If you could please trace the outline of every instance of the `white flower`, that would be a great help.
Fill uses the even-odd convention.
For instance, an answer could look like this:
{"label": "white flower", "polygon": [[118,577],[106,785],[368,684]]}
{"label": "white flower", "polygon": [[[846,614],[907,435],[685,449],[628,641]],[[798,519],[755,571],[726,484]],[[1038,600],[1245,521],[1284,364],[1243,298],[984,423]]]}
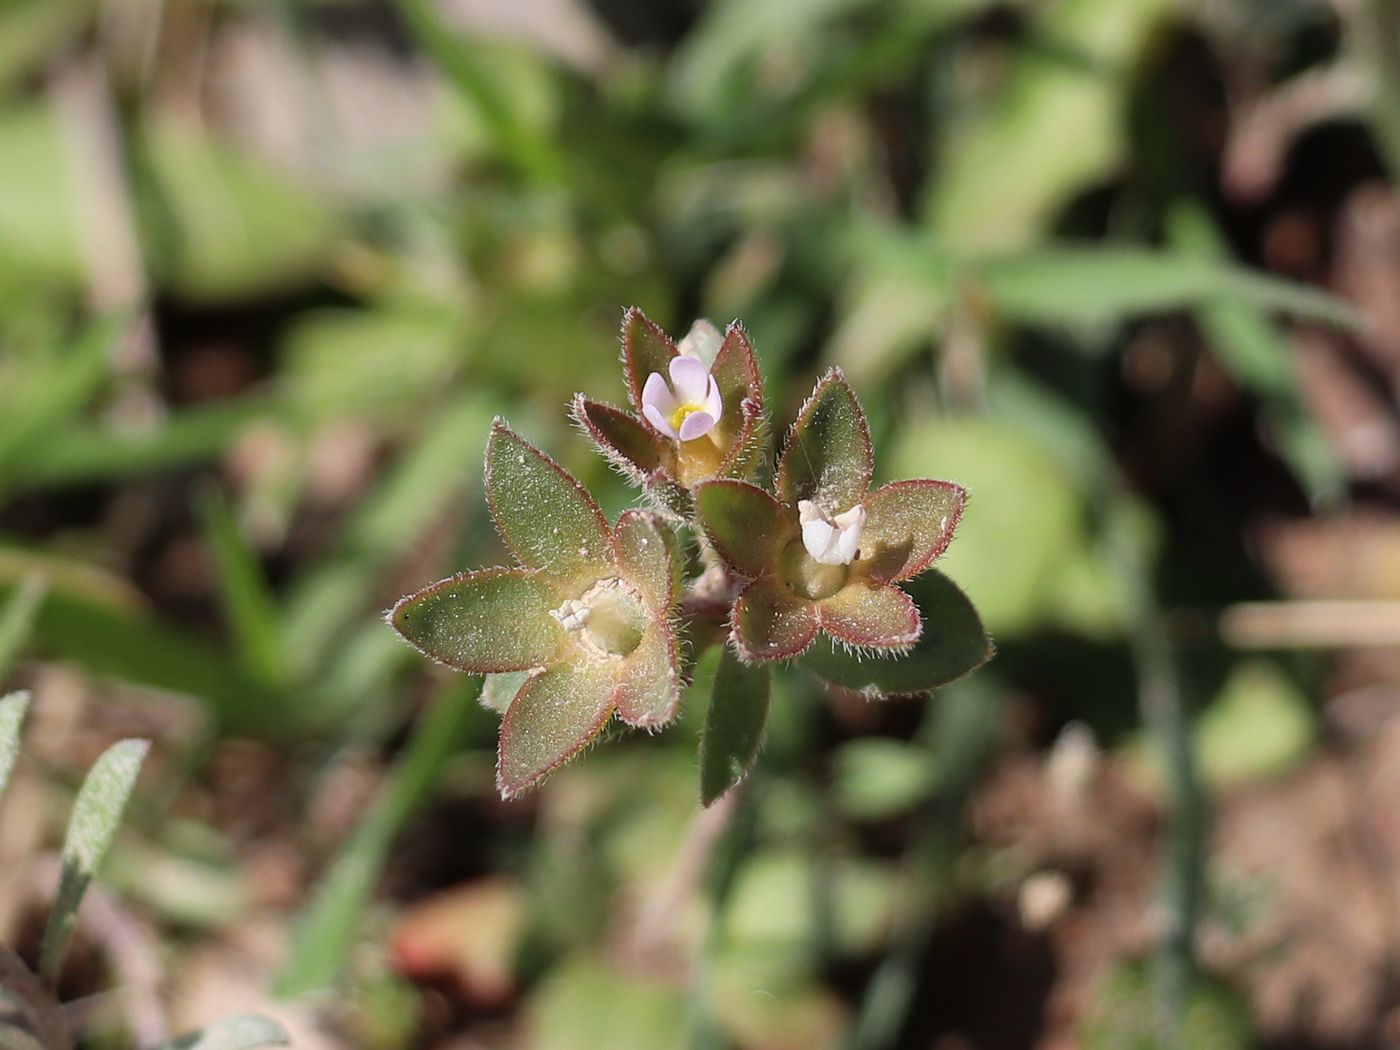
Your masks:
{"label": "white flower", "polygon": [[824,565],[848,565],[855,559],[866,518],[865,507],[859,504],[842,513],[831,516],[810,500],[800,500],[798,506],[803,545],[814,561]]}
{"label": "white flower", "polygon": [[670,383],[659,373],[650,373],[642,391],[642,413],[658,431],[675,440],[689,441],[707,434],[721,418],[723,404],[717,383],[704,362],[694,357],[683,355],[671,359],[669,366]]}

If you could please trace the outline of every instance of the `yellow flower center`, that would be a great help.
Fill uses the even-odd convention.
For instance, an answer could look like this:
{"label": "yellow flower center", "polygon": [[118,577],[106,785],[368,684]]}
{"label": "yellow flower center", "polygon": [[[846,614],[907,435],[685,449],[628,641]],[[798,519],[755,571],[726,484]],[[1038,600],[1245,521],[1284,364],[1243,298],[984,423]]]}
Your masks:
{"label": "yellow flower center", "polygon": [[704,406],[692,403],[687,403],[679,406],[672,414],[669,421],[672,427],[678,434],[682,425],[689,415],[702,410]]}

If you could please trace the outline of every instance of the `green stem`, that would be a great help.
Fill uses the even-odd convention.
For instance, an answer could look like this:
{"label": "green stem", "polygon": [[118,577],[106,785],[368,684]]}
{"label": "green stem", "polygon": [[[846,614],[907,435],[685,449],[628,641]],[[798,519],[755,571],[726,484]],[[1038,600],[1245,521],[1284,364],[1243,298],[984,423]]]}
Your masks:
{"label": "green stem", "polygon": [[1181,685],[1151,581],[1147,558],[1140,542],[1120,534],[1116,537],[1119,560],[1133,611],[1132,642],[1138,675],[1139,702],[1142,718],[1163,757],[1168,789],[1167,838],[1161,876],[1159,907],[1163,921],[1153,971],[1160,1047],[1183,1047],[1183,1022],[1196,972],[1195,935],[1202,899],[1206,806],[1195,763],[1191,735],[1191,722],[1183,701]]}

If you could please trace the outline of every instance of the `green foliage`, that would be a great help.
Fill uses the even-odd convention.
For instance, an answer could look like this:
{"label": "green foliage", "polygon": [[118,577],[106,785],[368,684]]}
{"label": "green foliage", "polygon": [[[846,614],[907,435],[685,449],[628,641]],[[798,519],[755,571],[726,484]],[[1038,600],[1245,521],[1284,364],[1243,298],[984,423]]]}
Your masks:
{"label": "green foliage", "polygon": [[708,806],[744,779],[757,759],[767,718],[770,695],[770,671],[767,666],[746,664],[726,647],[721,656],[706,717],[700,751],[701,774],[700,791],[702,804]]}
{"label": "green foliage", "polygon": [[[992,649],[970,604],[950,583],[928,597],[928,626],[915,601],[895,583],[918,576],[945,549],[961,514],[964,491],[948,482],[903,482],[868,493],[874,466],[869,426],[859,401],[838,370],[825,375],[797,416],[778,462],[776,497],[750,480],[723,477],[735,465],[756,478],[759,464],[761,388],[754,352],[741,325],[732,324],[722,339],[701,324],[680,347],[635,307],[623,314],[622,357],[628,391],[647,423],[576,397],[573,414],[606,457],[645,492],[661,483],[687,494],[669,503],[673,513],[693,507],[706,570],[693,584],[691,600],[728,622],[733,650],[721,663],[701,748],[701,797],[706,806],[743,778],[757,756],[767,714],[769,675],[743,666],[800,656],[824,630],[834,644],[812,667],[840,684],[854,684],[870,695],[925,691],[968,672],[989,658]],[[496,784],[505,798],[531,789],[596,739],[614,713],[628,726],[664,726],[677,713],[684,670],[674,625],[679,564],[672,534],[659,518],[629,510],[611,527],[591,495],[573,476],[497,419],[486,449],[486,493],[497,532],[522,566],[460,574],[399,600],[387,619],[419,651],[458,670],[492,675],[485,703],[503,713]],[[692,340],[720,340],[706,377],[706,430],[694,435],[665,420],[651,393],[704,367],[689,355]],[[686,628],[693,641],[720,641],[721,632]],[[647,447],[670,447],[653,467]],[[863,671],[860,656],[885,652]]]}
{"label": "green foliage", "polygon": [[79,906],[115,835],[149,747],[146,740],[126,740],[114,745],[102,754],[88,774],[76,797],[63,848],[61,876],[57,894],[49,914],[40,952],[40,972],[52,984],[57,978],[71,937],[77,922]]}
{"label": "green foliage", "polygon": [[18,758],[22,726],[30,701],[30,696],[27,692],[19,691],[0,696],[0,796],[1,798]]}

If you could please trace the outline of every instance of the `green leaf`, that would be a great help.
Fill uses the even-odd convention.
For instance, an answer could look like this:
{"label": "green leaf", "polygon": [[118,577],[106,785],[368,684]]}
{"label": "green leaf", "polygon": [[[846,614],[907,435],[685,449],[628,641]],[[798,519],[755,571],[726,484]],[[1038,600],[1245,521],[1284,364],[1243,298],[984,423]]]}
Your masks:
{"label": "green leaf", "polygon": [[951,541],[966,502],[966,492],[962,487],[948,482],[921,479],[896,482],[877,489],[866,501],[867,519],[861,539],[860,557],[874,578],[889,581],[901,581],[922,573],[946,548]]}
{"label": "green leaf", "polygon": [[188,121],[143,121],[143,132],[133,145],[137,209],[151,268],[162,284],[188,299],[224,301],[309,282],[325,263],[339,233],[339,222],[329,195],[301,182],[287,172],[256,161],[252,155],[201,131]]}
{"label": "green leaf", "polygon": [[1351,329],[1359,327],[1360,321],[1353,308],[1326,293],[1304,285],[1192,256],[1145,249],[1084,246],[1033,249],[1015,255],[984,258],[970,262],[969,277],[989,294],[999,312],[1008,319],[1027,324],[1108,324],[1152,314],[1222,302],[1246,303],[1258,309],[1286,313]]}
{"label": "green leaf", "polygon": [[573,402],[572,413],[575,420],[610,464],[636,485],[644,485],[653,473],[662,468],[665,454],[664,446],[658,436],[635,417],[611,406],[592,401],[579,394]]}
{"label": "green leaf", "polygon": [[262,1047],[291,1045],[291,1040],[283,1027],[271,1019],[255,1014],[238,1014],[222,1018],[193,1033],[182,1036],[163,1044],[160,1050],[257,1050]]}
{"label": "green leaf", "polygon": [[849,645],[864,648],[903,648],[920,637],[921,618],[914,602],[897,586],[856,580],[849,583],[835,594],[821,601],[821,627],[827,634]]}
{"label": "green leaf", "polygon": [[0,611],[0,681],[7,677],[18,655],[30,637],[36,616],[48,590],[48,581],[42,574],[35,572],[26,576]]}
{"label": "green leaf", "polygon": [[548,774],[584,749],[598,735],[613,711],[614,669],[607,663],[586,663],[552,669],[530,679],[509,707],[501,727],[497,785],[503,798],[516,798],[541,782]]}
{"label": "green leaf", "polygon": [[611,547],[609,525],[592,497],[569,473],[498,419],[493,424],[486,450],[486,492],[493,520],[503,541],[525,566],[566,578],[596,573],[607,566]]}
{"label": "green leaf", "polygon": [[896,656],[858,656],[847,652],[830,641],[822,640],[802,658],[801,664],[831,683],[874,696],[901,695],[923,693],[964,676],[987,661],[994,651],[973,605],[951,580],[936,571],[930,571],[904,585],[918,607],[924,626],[919,640],[907,654]]}
{"label": "green leaf", "polygon": [[843,512],[864,499],[873,473],[873,448],[865,412],[839,369],[832,369],[821,378],[793,424],[779,462],[777,492],[782,501],[794,507],[801,500],[811,500],[830,513]]}
{"label": "green leaf", "polygon": [[280,612],[263,573],[257,555],[248,544],[224,499],[216,490],[207,489],[199,500],[205,535],[211,552],[224,610],[233,632],[241,661],[251,674],[272,686],[287,683],[288,667],[280,629]]}
{"label": "green leaf", "polygon": [[886,738],[860,738],[843,743],[833,755],[832,788],[837,807],[845,814],[857,820],[880,820],[906,812],[930,795],[938,783],[938,768],[931,751],[916,743]]}
{"label": "green leaf", "polygon": [[741,575],[755,578],[774,572],[778,567],[783,550],[797,533],[797,522],[794,514],[762,489],[749,483],[735,480],[719,480],[700,484],[694,491],[697,515],[706,536],[726,563]]}
{"label": "green leaf", "polygon": [[575,958],[552,972],[530,998],[528,1010],[533,1038],[531,1045],[545,1050],[655,1050],[686,1045],[687,1002],[684,995],[672,983],[644,974],[627,974],[616,966]]}
{"label": "green leaf", "polygon": [[716,430],[732,445],[725,463],[748,459],[745,446],[762,440],[763,435],[760,428],[749,425],[755,413],[761,417],[763,406],[762,380],[750,338],[741,324],[735,322],[729,326],[710,369],[720,392],[724,409]]}
{"label": "green leaf", "polygon": [[646,605],[654,611],[665,613],[673,603],[677,589],[677,568],[673,554],[671,534],[654,516],[644,511],[628,510],[621,515],[615,528],[613,541],[618,567],[622,577],[639,590]]}
{"label": "green leaf", "polygon": [[455,669],[477,674],[525,670],[545,664],[558,651],[565,633],[549,613],[556,603],[540,577],[519,569],[494,568],[463,574],[440,581],[401,599],[389,613],[388,622],[420,652]]}
{"label": "green leaf", "polygon": [[624,313],[621,335],[624,376],[633,408],[640,412],[642,404],[642,389],[651,372],[668,376],[670,359],[677,355],[677,348],[668,335],[639,309],[633,306]]}
{"label": "green leaf", "polygon": [[636,649],[626,657],[617,675],[614,699],[618,716],[630,726],[653,729],[665,725],[676,715],[680,702],[679,655],[675,636],[667,621],[661,616],[654,616],[647,625]]}
{"label": "green leaf", "polygon": [[566,170],[564,156],[555,146],[553,137],[527,123],[510,93],[501,88],[490,60],[493,48],[499,48],[499,42],[474,41],[451,31],[442,23],[435,6],[423,0],[398,0],[398,7],[407,26],[424,50],[438,66],[461,97],[472,105],[498,150],[524,174],[538,180],[550,182],[562,179]]}
{"label": "green leaf", "polygon": [[120,741],[103,753],[90,771],[76,797],[62,852],[62,868],[59,887],[43,936],[40,955],[40,973],[51,986],[56,980],[77,919],[79,906],[114,837],[150,745],[147,740]]}
{"label": "green leaf", "polygon": [[18,758],[23,722],[31,700],[30,694],[26,691],[16,691],[0,697],[0,794],[2,796]]}
{"label": "green leaf", "polygon": [[818,607],[815,603],[798,597],[784,584],[772,579],[760,579],[746,586],[735,603],[732,614],[732,637],[741,656],[748,661],[783,660],[793,658],[806,650],[816,636],[820,623]]}
{"label": "green leaf", "polygon": [[386,785],[317,886],[309,906],[296,923],[290,957],[274,986],[283,999],[331,986],[357,942],[361,920],[381,868],[399,830],[432,792],[477,710],[482,679],[471,676],[445,691],[417,727]]}
{"label": "green leaf", "polygon": [[705,721],[700,752],[701,773],[700,788],[702,805],[709,806],[745,778],[753,766],[760,750],[770,702],[770,674],[768,666],[744,664],[727,646],[722,652]]}
{"label": "green leaf", "polygon": [[127,323],[125,315],[114,315],[95,322],[87,328],[68,352],[55,356],[51,367],[37,374],[30,383],[22,384],[0,403],[6,424],[0,431],[0,491],[11,487],[26,473],[28,461],[51,441],[53,434],[66,430],[80,410],[90,401],[109,372],[112,346]]}

